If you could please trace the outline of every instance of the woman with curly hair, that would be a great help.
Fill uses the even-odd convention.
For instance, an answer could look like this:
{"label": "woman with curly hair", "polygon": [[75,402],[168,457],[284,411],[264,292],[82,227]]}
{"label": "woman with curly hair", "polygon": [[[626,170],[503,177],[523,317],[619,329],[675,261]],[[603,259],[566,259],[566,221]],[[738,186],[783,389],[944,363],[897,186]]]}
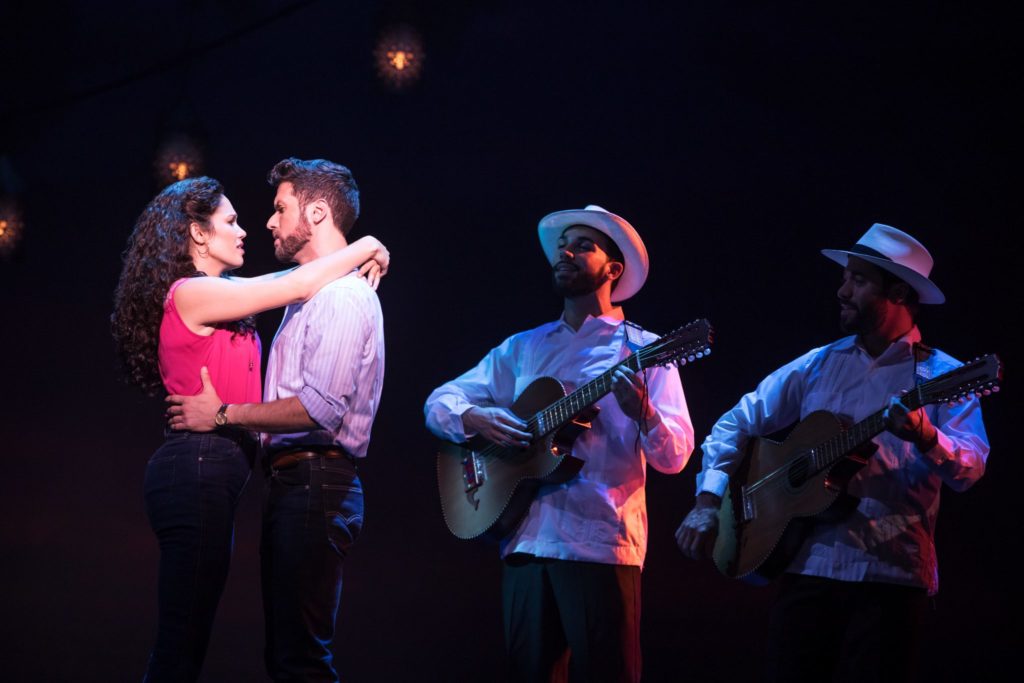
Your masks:
{"label": "woman with curly hair", "polygon": [[[324,285],[359,268],[374,288],[388,267],[389,253],[377,239],[367,236],[339,251],[290,270],[254,278],[230,278],[225,275],[243,264],[245,233],[219,182],[203,176],[174,183],[158,194],[140,215],[127,245],[112,318],[114,339],[130,380],[152,396],[161,390],[171,394],[194,395],[201,391],[200,369],[205,366],[224,400],[233,403],[261,401],[260,345],[251,316],[262,311],[308,300]],[[227,576],[233,541],[233,521],[237,502],[248,479],[256,453],[256,435],[227,427],[208,433],[165,431],[165,440],[148,462],[144,486],[146,511],[160,545],[158,636],[147,667],[146,681],[196,680],[202,665],[216,608]]]}

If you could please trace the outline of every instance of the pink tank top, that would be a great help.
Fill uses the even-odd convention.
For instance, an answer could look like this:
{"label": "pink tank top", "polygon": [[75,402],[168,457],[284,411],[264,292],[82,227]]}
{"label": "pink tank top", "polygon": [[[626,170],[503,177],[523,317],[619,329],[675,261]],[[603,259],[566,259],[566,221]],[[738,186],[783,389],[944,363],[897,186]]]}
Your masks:
{"label": "pink tank top", "polygon": [[164,386],[170,394],[195,395],[201,392],[200,368],[206,365],[218,395],[224,403],[261,402],[261,349],[259,337],[255,332],[245,335],[217,328],[212,335],[204,336],[192,332],[181,318],[174,301],[175,290],[189,278],[182,278],[173,283],[165,300],[158,345],[158,364]]}

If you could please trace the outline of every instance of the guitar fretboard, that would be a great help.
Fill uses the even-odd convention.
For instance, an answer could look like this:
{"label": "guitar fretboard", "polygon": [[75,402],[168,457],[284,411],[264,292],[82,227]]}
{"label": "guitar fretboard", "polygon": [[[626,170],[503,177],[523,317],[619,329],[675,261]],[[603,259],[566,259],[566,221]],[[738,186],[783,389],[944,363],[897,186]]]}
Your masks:
{"label": "guitar fretboard", "polygon": [[631,355],[602,374],[533,416],[527,422],[529,429],[535,438],[540,438],[562,427],[577,415],[611,391],[614,372],[621,367],[626,367],[637,373],[642,367],[644,349],[640,349],[637,353]]}
{"label": "guitar fretboard", "polygon": [[[815,474],[829,468],[844,457],[865,444],[886,429],[885,416],[886,409],[881,409],[848,429],[840,432],[811,450],[811,470]],[[919,386],[899,399],[908,411],[914,411],[929,402],[926,395],[935,385],[939,384],[948,376],[954,375],[959,371],[955,370],[940,378]]]}
{"label": "guitar fretboard", "polygon": [[812,464],[811,471],[815,474],[829,468],[845,456],[860,447],[885,430],[884,410],[880,410],[844,431],[821,443],[810,451]]}

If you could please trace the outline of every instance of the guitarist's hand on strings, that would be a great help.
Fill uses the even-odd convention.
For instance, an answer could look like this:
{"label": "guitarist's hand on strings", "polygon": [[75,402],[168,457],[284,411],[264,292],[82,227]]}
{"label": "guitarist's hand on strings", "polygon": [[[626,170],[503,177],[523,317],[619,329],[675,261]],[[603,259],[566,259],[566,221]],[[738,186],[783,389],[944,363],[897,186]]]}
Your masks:
{"label": "guitarist's hand on strings", "polygon": [[499,407],[473,407],[462,414],[463,430],[466,435],[476,434],[498,445],[524,448],[528,447],[532,438],[531,434],[527,432],[528,426],[525,422],[507,409]]}
{"label": "guitarist's hand on strings", "polygon": [[922,454],[935,446],[938,440],[937,430],[932,424],[923,407],[913,411],[908,411],[898,397],[893,397],[886,409],[884,416],[888,430],[900,439],[913,443]]}
{"label": "guitarist's hand on strings", "polygon": [[626,416],[635,421],[648,420],[652,419],[656,413],[648,398],[646,385],[643,375],[632,371],[623,365],[615,369],[612,379],[612,391],[622,411]]}
{"label": "guitarist's hand on strings", "polygon": [[721,502],[721,498],[711,492],[702,492],[697,496],[695,506],[687,515],[675,533],[676,541],[683,554],[692,559],[704,559],[711,556],[717,536],[719,523],[718,518],[718,513]]}

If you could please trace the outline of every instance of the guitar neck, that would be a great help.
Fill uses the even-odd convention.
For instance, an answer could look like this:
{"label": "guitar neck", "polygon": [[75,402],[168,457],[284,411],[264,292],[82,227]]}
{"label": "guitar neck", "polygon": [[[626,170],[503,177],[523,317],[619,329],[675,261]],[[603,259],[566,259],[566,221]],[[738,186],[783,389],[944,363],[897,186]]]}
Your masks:
{"label": "guitar neck", "polygon": [[613,375],[618,368],[625,367],[636,373],[641,369],[641,362],[638,353],[634,353],[591,381],[532,416],[527,422],[530,431],[539,438],[558,430],[581,412],[595,403],[611,391]]}
{"label": "guitar neck", "polygon": [[815,471],[819,472],[829,468],[841,459],[862,446],[885,430],[884,410],[880,410],[867,418],[818,445],[811,452]]}
{"label": "guitar neck", "polygon": [[[868,417],[820,444],[812,450],[812,456],[815,470],[819,472],[830,467],[844,457],[862,446],[886,429],[885,413],[887,409],[881,409]],[[925,402],[914,392],[910,392],[900,399],[908,411],[918,410]]]}

